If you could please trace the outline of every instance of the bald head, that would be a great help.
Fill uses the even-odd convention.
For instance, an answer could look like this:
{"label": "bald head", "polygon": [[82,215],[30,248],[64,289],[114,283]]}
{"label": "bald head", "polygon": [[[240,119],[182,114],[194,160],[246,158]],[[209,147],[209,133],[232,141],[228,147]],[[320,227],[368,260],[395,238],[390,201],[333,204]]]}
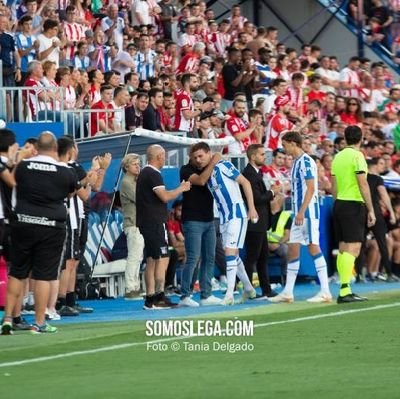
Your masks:
{"label": "bald head", "polygon": [[37,143],[37,148],[39,153],[46,152],[50,152],[55,151],[56,153],[58,148],[57,144],[57,140],[55,136],[52,132],[48,131],[44,131],[39,135]]}
{"label": "bald head", "polygon": [[160,145],[156,144],[148,147],[146,153],[148,162],[150,163],[152,161],[156,160],[161,154],[165,153],[165,151],[163,147]]}

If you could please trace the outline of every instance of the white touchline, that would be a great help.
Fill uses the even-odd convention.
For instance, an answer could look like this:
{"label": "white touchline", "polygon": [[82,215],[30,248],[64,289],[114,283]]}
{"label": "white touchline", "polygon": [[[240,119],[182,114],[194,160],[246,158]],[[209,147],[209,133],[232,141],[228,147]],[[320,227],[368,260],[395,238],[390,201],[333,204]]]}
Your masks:
{"label": "white touchline", "polygon": [[[195,334],[191,336],[162,338],[158,340],[139,342],[121,344],[103,347],[94,349],[64,353],[56,355],[47,356],[10,362],[0,363],[0,368],[18,366],[34,363],[36,363],[65,358],[109,351],[151,344],[161,343],[186,339],[194,338],[198,335]],[[314,320],[325,318],[342,316],[350,314],[383,309],[400,306],[400,302],[395,302],[395,303],[383,305],[378,305],[366,308],[345,310],[324,314],[303,317],[279,321],[256,324],[253,326],[256,328],[268,327],[276,325],[283,324]]]}

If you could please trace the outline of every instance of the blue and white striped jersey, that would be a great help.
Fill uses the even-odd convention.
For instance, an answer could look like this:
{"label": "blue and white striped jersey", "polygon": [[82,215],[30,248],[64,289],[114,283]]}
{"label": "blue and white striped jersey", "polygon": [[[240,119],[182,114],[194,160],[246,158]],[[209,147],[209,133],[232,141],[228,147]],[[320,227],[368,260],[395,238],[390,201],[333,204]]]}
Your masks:
{"label": "blue and white striped jersey", "polygon": [[240,219],[247,218],[247,211],[240,190],[239,184],[236,180],[240,174],[240,173],[232,163],[228,161],[223,160],[215,165],[213,172],[207,184],[215,200],[218,210],[221,224],[224,224],[233,219],[238,218]]}
{"label": "blue and white striped jersey", "polygon": [[140,52],[136,54],[134,61],[136,65],[136,72],[138,73],[141,80],[146,80],[151,77],[154,77],[156,73],[155,64],[157,54],[150,49],[146,55]]}
{"label": "blue and white striped jersey", "polygon": [[292,206],[292,210],[296,216],[302,206],[307,188],[306,181],[312,179],[314,182],[314,194],[305,213],[305,218],[315,219],[319,219],[318,181],[317,167],[315,162],[308,154],[304,153],[294,161],[291,172]]}
{"label": "blue and white striped jersey", "polygon": [[22,33],[20,33],[15,36],[15,43],[18,50],[25,50],[30,49],[32,50],[29,53],[21,57],[21,71],[23,72],[27,72],[28,70],[28,64],[36,58],[36,53],[35,49],[32,49],[31,49],[33,45],[36,39],[36,36],[32,35],[28,36],[26,36]]}

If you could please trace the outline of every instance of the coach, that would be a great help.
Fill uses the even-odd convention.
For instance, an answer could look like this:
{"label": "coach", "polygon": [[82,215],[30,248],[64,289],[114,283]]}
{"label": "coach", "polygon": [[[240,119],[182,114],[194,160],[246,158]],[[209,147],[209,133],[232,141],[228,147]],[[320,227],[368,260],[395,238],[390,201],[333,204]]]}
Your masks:
{"label": "coach", "polygon": [[15,211],[11,225],[11,238],[12,242],[11,255],[12,265],[10,270],[4,321],[2,327],[2,334],[11,333],[12,323],[12,312],[19,298],[24,286],[24,281],[30,274],[35,281],[34,293],[35,301],[35,322],[32,328],[33,333],[53,333],[58,330],[45,322],[45,311],[49,298],[50,282],[58,279],[66,231],[66,223],[67,213],[65,205],[66,197],[80,187],[78,179],[73,170],[58,162],[57,145],[57,140],[51,132],[43,132],[39,137],[37,142],[38,156],[20,162],[16,168],[15,175],[17,190]]}
{"label": "coach", "polygon": [[272,297],[278,294],[271,289],[269,278],[267,262],[268,262],[268,241],[266,232],[270,227],[270,218],[271,214],[270,203],[274,198],[276,193],[280,192],[282,186],[274,185],[268,191],[262,177],[261,167],[265,164],[265,151],[262,144],[251,144],[247,150],[247,155],[249,162],[242,172],[243,176],[250,182],[253,192],[254,202],[259,218],[248,225],[245,241],[246,256],[244,261],[245,269],[251,282],[255,264],[256,267],[262,293],[262,297]]}

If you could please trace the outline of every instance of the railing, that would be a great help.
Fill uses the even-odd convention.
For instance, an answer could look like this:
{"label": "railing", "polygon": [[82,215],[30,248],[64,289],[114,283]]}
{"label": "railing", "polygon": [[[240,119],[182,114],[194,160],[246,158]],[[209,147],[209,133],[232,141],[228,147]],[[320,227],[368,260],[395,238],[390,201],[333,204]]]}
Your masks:
{"label": "railing", "polygon": [[[359,34],[356,20],[353,24],[349,23],[348,18],[348,14],[345,9],[343,2],[337,2],[330,0],[316,0],[324,7],[339,21],[344,25],[357,36]],[[390,49],[387,48],[380,43],[368,43],[366,39],[366,30],[362,28],[362,35],[363,45],[367,46],[398,74],[400,74],[400,69],[398,65],[393,61],[392,57],[393,55]],[[314,37],[313,41],[314,40],[318,37]]]}
{"label": "railing", "polygon": [[0,89],[3,85],[3,63],[1,59],[0,62]]}
{"label": "railing", "polygon": [[[0,87],[0,103],[3,105],[0,109],[0,118],[7,122],[33,122],[37,121],[58,122],[64,122],[64,133],[72,136],[77,139],[90,137],[95,135],[115,133],[125,131],[125,114],[124,109],[113,109],[109,110],[99,109],[94,110],[90,109],[65,109],[65,89],[62,87],[38,87]],[[0,77],[1,75],[1,64],[0,66]]]}
{"label": "railing", "polygon": [[71,109],[62,111],[62,120],[64,123],[64,133],[78,139],[83,139],[94,136],[125,132],[125,114],[124,109]]}
{"label": "railing", "polygon": [[61,122],[61,116],[60,112],[64,107],[64,88],[60,87],[41,87],[0,87],[0,98],[2,106],[0,108],[0,118],[8,122],[23,122],[42,121]]}

